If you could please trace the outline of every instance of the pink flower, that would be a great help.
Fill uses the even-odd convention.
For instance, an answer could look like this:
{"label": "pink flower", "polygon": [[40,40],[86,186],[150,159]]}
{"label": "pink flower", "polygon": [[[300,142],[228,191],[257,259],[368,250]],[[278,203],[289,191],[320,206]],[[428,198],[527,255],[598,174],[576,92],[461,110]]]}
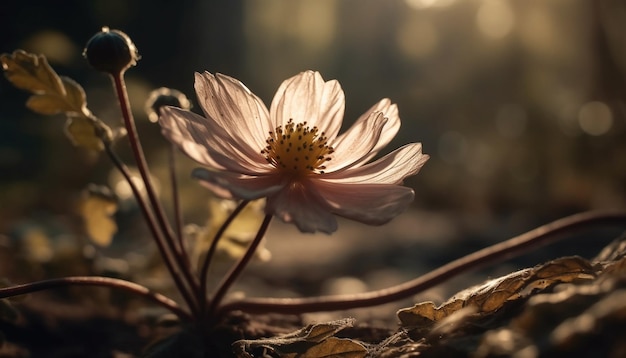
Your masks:
{"label": "pink flower", "polygon": [[335,79],[325,82],[319,73],[307,70],[283,82],[279,88],[268,110],[261,100],[239,81],[226,75],[205,73],[195,75],[195,89],[205,117],[173,107],[162,109],[160,121],[164,135],[190,157],[207,167],[195,169],[192,175],[219,197],[246,200],[267,198],[265,213],[276,216],[285,222],[294,224],[303,232],[321,231],[330,234],[337,229],[336,215],[373,225],[384,224],[406,209],[414,197],[413,189],[399,185],[406,177],[417,173],[430,156],[422,154],[420,142],[408,144],[373,162],[369,162],[398,132],[400,124],[397,107],[386,98],[380,101],[359,118],[353,126],[339,135],[345,103],[343,90]]}

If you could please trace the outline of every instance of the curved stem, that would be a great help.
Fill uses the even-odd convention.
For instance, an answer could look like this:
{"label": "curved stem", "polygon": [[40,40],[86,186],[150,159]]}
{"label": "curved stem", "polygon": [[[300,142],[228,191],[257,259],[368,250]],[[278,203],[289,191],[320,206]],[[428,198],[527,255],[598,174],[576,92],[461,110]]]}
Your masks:
{"label": "curved stem", "polygon": [[207,293],[207,282],[208,270],[210,266],[211,261],[214,255],[219,241],[227,229],[234,220],[250,201],[249,200],[245,200],[240,203],[228,217],[224,222],[216,233],[206,254],[202,263],[200,270],[200,282],[201,288],[199,293],[202,296],[197,298],[202,302],[206,302],[205,298]]}
{"label": "curved stem", "polygon": [[587,212],[566,217],[547,224],[503,242],[488,247],[453,261],[415,279],[396,286],[380,290],[357,294],[303,298],[252,298],[225,304],[220,308],[219,313],[237,310],[253,313],[262,313],[273,312],[287,314],[299,314],[307,312],[332,311],[375,306],[406,298],[439,284],[457,275],[479,267],[508,259],[558,240],[581,229],[606,225],[619,226],[626,226],[626,212]]}
{"label": "curved stem", "polygon": [[213,316],[226,293],[244,269],[256,251],[258,246],[262,240],[268,228],[272,218],[272,215],[266,215],[255,237],[248,247],[245,253],[220,284],[214,296],[213,297],[208,310],[209,317]]}
{"label": "curved stem", "polygon": [[153,292],[144,286],[128,281],[109,277],[91,276],[75,276],[40,281],[3,288],[0,288],[0,298],[6,298],[44,290],[70,286],[90,286],[109,287],[123,290],[142,297],[167,309],[178,316],[182,320],[192,321],[193,317],[189,313],[177,305],[175,301],[161,294]]}
{"label": "curved stem", "polygon": [[[184,254],[181,248],[174,239],[174,235],[165,215],[161,204],[156,195],[149,173],[148,167],[132,114],[130,108],[125,84],[123,76],[123,71],[112,76],[116,93],[121,109],[128,137],[140,174],[145,185],[146,192],[151,205],[154,211],[158,224],[163,232],[166,244],[173,254],[175,262],[189,285],[192,292],[199,290],[199,285],[196,278],[192,273],[191,268],[187,261],[183,258]],[[163,260],[170,260],[167,255]],[[171,275],[177,275],[173,271]],[[191,292],[187,294],[193,295]]]}
{"label": "curved stem", "polygon": [[130,174],[127,167],[115,153],[112,149],[109,143],[105,143],[105,150],[116,167],[122,174],[129,185],[144,217],[147,223],[153,237],[168,269],[177,288],[193,313],[196,314],[199,310],[198,304],[195,300],[193,295],[187,290],[185,285],[178,274],[169,253],[165,247],[165,240],[162,232],[158,229],[155,218],[144,198],[139,191]]}

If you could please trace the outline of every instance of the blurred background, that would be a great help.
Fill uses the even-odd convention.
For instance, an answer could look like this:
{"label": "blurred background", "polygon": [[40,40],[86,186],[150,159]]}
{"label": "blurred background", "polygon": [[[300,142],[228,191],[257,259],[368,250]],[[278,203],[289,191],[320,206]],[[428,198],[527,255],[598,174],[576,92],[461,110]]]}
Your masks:
{"label": "blurred background", "polygon": [[[156,125],[149,122],[143,108],[150,91],[163,85],[185,92],[199,111],[193,91],[193,72],[200,71],[221,72],[239,79],[268,104],[282,80],[308,68],[320,71],[325,79],[338,79],[346,94],[346,126],[382,97],[388,97],[399,106],[403,126],[388,150],[409,142],[420,142],[431,158],[419,174],[405,182],[416,191],[416,200],[411,210],[388,225],[374,229],[343,221],[336,235],[299,235],[294,228],[274,224],[267,245],[275,258],[248,276],[282,286],[287,279],[305,288],[284,294],[334,293],[349,287],[356,290],[382,286],[416,275],[466,253],[569,214],[592,209],[624,209],[626,197],[626,4],[618,0],[284,0],[177,1],[153,0],[36,1],[26,0],[4,3],[0,10],[0,52],[9,53],[18,48],[46,55],[59,74],[72,77],[84,86],[91,111],[114,127],[121,120],[107,77],[90,69],[81,54],[85,42],[104,25],[129,33],[143,58],[126,74],[133,108],[155,177],[167,187],[167,146]],[[19,240],[30,227],[42,227],[48,237],[61,236],[81,225],[72,213],[82,190],[91,182],[110,186],[123,201],[129,199],[107,159],[74,149],[63,133],[63,117],[43,117],[29,112],[24,105],[27,96],[2,78],[0,82],[0,232],[8,240]],[[188,177],[193,164],[181,157],[182,198],[188,222],[206,222],[208,194]],[[117,216],[120,231],[113,242],[124,242],[125,237],[147,236],[130,200]],[[542,251],[530,264],[565,253],[594,254],[589,240],[580,244],[567,243],[553,253]],[[335,285],[323,279],[333,275],[343,279]],[[123,157],[131,159],[126,146],[118,146]],[[319,250],[319,255],[295,255],[310,250]]]}

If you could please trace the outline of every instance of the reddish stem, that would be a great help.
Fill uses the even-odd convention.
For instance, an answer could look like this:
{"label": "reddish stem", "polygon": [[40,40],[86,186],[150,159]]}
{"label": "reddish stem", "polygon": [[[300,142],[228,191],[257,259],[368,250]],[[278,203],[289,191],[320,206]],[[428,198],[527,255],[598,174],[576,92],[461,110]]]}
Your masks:
{"label": "reddish stem", "polygon": [[176,231],[176,236],[178,239],[178,244],[181,251],[185,266],[191,267],[185,246],[183,229],[184,223],[180,202],[180,197],[178,189],[178,182],[176,174],[176,154],[175,145],[171,143],[169,153],[169,166],[171,187],[172,195],[173,207]]}
{"label": "reddish stem", "polygon": [[178,306],[176,302],[161,294],[153,292],[144,286],[128,281],[109,277],[91,276],[73,276],[46,280],[28,283],[4,288],[0,288],[0,298],[6,298],[35,292],[45,290],[70,286],[90,286],[109,287],[123,290],[142,297],[167,309],[178,316],[182,320],[192,321],[193,317],[186,311]]}
{"label": "reddish stem", "polygon": [[299,314],[308,312],[333,311],[374,306],[392,302],[409,297],[443,282],[457,275],[482,266],[502,261],[559,240],[569,234],[592,227],[611,225],[616,226],[626,226],[626,213],[620,212],[586,212],[563,218],[542,226],[503,242],[488,247],[453,261],[411,281],[395,286],[380,290],[357,294],[303,298],[251,298],[225,304],[219,309],[219,313],[237,310],[253,313],[262,313],[273,312],[287,314]]}
{"label": "reddish stem", "polygon": [[197,314],[199,310],[198,305],[194,299],[193,295],[188,292],[185,286],[175,268],[164,243],[163,233],[158,229],[154,215],[131,177],[127,167],[119,158],[112,149],[108,143],[105,143],[105,150],[116,167],[122,174],[129,185],[144,217],[148,225],[148,227],[156,243],[160,253],[179,291],[187,303],[193,313]]}
{"label": "reddish stem", "polygon": [[[129,105],[128,96],[123,76],[123,71],[112,76],[116,93],[121,109],[128,137],[135,160],[146,189],[147,194],[159,226],[163,233],[163,240],[167,246],[172,255],[170,256],[164,251],[165,247],[161,248],[161,254],[166,262],[171,261],[173,256],[175,262],[171,262],[167,264],[171,274],[177,283],[179,289],[185,298],[195,297],[194,292],[199,291],[199,285],[196,277],[192,274],[190,265],[184,258],[184,253],[182,249],[174,238],[174,235],[165,215],[161,204],[157,197],[150,177],[147,163]],[[181,280],[177,276],[180,269],[186,282],[190,287],[180,284]],[[191,302],[188,303],[193,306],[196,305]]]}
{"label": "reddish stem", "polygon": [[245,207],[250,201],[246,200],[240,203],[228,217],[224,222],[216,233],[206,254],[203,260],[202,264],[200,268],[200,283],[201,287],[200,291],[201,297],[198,298],[202,300],[201,302],[206,302],[205,298],[207,294],[207,280],[209,267],[216,250],[219,241],[222,237],[224,233],[230,225],[238,215]]}
{"label": "reddish stem", "polygon": [[229,289],[241,273],[255,253],[258,246],[262,240],[268,228],[272,218],[272,215],[266,215],[255,237],[248,247],[245,253],[220,284],[214,296],[213,297],[208,310],[209,317],[213,317],[213,316],[222,300]]}

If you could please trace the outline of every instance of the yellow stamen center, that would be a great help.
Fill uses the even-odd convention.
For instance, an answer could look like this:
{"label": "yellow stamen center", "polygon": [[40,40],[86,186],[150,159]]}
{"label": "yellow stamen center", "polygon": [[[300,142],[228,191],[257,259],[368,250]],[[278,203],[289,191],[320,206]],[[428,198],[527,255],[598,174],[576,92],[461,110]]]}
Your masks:
{"label": "yellow stamen center", "polygon": [[285,125],[276,127],[275,131],[270,131],[268,139],[266,141],[267,145],[260,153],[265,156],[267,161],[283,173],[296,177],[301,177],[316,173],[323,173],[326,168],[325,163],[331,160],[330,156],[335,150],[328,143],[324,132],[320,133],[317,127],[309,127],[306,122],[296,124],[290,119]]}

